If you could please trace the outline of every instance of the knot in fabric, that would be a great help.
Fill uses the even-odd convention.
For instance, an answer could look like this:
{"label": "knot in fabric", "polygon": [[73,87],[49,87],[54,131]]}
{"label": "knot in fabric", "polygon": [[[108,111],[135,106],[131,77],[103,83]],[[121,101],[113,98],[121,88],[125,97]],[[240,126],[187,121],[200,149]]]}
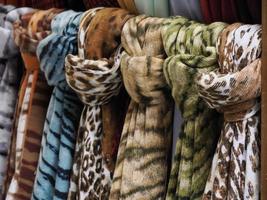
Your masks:
{"label": "knot in fabric", "polygon": [[215,108],[219,111],[224,113],[226,121],[238,121],[250,118],[252,116],[258,111],[260,107],[257,99],[260,95],[261,91],[261,60],[257,58],[261,55],[261,27],[258,25],[249,25],[233,24],[224,30],[218,42],[217,49],[219,56],[220,69],[217,71],[200,75],[198,80],[199,92],[203,99],[208,103],[210,107]]}
{"label": "knot in fabric", "polygon": [[35,70],[39,68],[39,63],[36,54],[37,45],[38,45],[40,41],[50,34],[51,27],[50,26],[52,18],[62,10],[59,9],[52,8],[45,11],[37,11],[21,16],[19,20],[14,23],[14,35],[15,43],[19,46],[26,69],[31,70]]}
{"label": "knot in fabric", "polygon": [[195,80],[198,74],[202,72],[207,72],[213,70],[217,67],[217,60],[216,43],[219,36],[222,31],[227,25],[224,23],[218,22],[207,25],[195,22],[182,17],[176,17],[171,20],[171,22],[165,26],[162,31],[162,36],[165,50],[168,56],[164,63],[164,73],[168,84],[172,89],[172,94],[177,104],[178,105],[182,106],[183,117],[186,118],[193,116],[198,110],[199,98],[195,84]]}
{"label": "knot in fabric", "polygon": [[142,15],[129,19],[123,28],[122,37],[122,44],[125,50],[122,57],[121,66],[121,70],[125,87],[128,93],[135,102],[143,104],[159,104],[165,101],[167,96],[169,96],[169,92],[167,88],[167,84],[165,80],[163,72],[164,50],[161,38],[161,26],[163,22],[167,21],[167,19],[148,17],[144,15]]}
{"label": "knot in fabric", "polygon": [[70,53],[77,53],[77,42],[78,30],[80,21],[82,14],[78,12],[75,12],[70,10],[61,13],[54,17],[51,23],[51,29],[52,33],[40,42],[37,48],[37,55],[40,62],[40,68],[44,73],[47,81],[49,85],[56,85],[65,80],[65,71],[64,64],[66,55]]}

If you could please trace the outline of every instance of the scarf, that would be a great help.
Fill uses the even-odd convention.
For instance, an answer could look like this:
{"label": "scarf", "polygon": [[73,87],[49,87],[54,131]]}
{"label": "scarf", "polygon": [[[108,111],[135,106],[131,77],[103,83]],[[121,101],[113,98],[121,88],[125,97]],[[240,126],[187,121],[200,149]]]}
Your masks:
{"label": "scarf", "polygon": [[79,99],[72,91],[67,84],[65,79],[64,64],[65,58],[68,53],[77,53],[77,42],[78,26],[80,22],[81,14],[70,10],[58,14],[52,21],[51,25],[52,29],[52,33],[38,44],[37,55],[40,61],[40,67],[44,74],[49,85],[54,87],[51,99],[49,104],[44,127],[42,141],[42,147],[40,155],[32,197],[32,199],[67,199],[70,182],[70,176],[73,163],[73,159],[79,119],[81,112],[81,108]]}
{"label": "scarf", "polygon": [[168,84],[172,91],[172,95],[182,114],[183,120],[182,130],[176,143],[176,150],[171,172],[168,188],[167,199],[200,199],[203,192],[210,168],[215,147],[217,141],[219,118],[218,114],[208,108],[198,96],[195,81],[195,79],[198,73],[211,71],[217,67],[217,57],[215,45],[219,35],[226,25],[219,22],[211,24],[207,26],[187,19],[182,17],[177,17],[172,19],[170,24],[166,25],[162,32],[162,36],[164,43],[164,47],[166,52],[169,57],[164,61],[164,74]]}
{"label": "scarf", "polygon": [[[99,11],[99,8],[90,10],[83,18],[80,25],[79,34],[79,52],[78,56],[70,55],[66,56],[66,73],[67,81],[80,98],[85,105],[81,118],[80,123],[78,140],[76,145],[75,162],[73,169],[73,173],[71,189],[69,195],[69,199],[108,199],[109,195],[112,176],[118,146],[118,142],[122,127],[120,127],[124,118],[122,109],[117,105],[114,111],[114,101],[114,96],[119,95],[121,88],[121,78],[119,68],[120,45],[119,40],[122,27],[131,16],[128,11],[116,8],[106,8]],[[115,100],[124,105],[124,98]],[[109,107],[113,108],[111,117],[109,113]]]}
{"label": "scarf", "polygon": [[169,15],[169,2],[164,0],[135,0],[135,4],[137,9],[140,14],[144,14],[152,16],[163,17],[168,17]]}
{"label": "scarf", "polygon": [[173,103],[163,73],[164,51],[160,31],[164,22],[169,19],[148,17],[144,15],[140,15],[127,21],[122,32],[122,45],[125,49],[121,59],[121,69],[124,85],[131,98],[131,100],[126,117],[121,138],[111,191],[109,200],[130,199],[164,199],[167,183],[169,157],[171,142],[172,125]]}
{"label": "scarf", "polygon": [[260,134],[259,130],[260,120],[260,106],[259,97],[261,93],[261,61],[259,57],[261,54],[261,26],[257,25],[249,25],[233,24],[223,31],[218,44],[219,62],[220,66],[219,70],[200,75],[198,82],[200,96],[207,102],[210,107],[215,108],[219,111],[224,113],[224,125],[221,134],[213,160],[210,176],[206,185],[205,192],[203,199],[252,199],[259,200],[260,184],[259,180],[260,172]]}
{"label": "scarf", "polygon": [[87,10],[88,9],[99,7],[119,7],[117,0],[83,0],[84,4]]}
{"label": "scarf", "polygon": [[171,12],[172,15],[179,15],[191,19],[199,21],[203,21],[202,16],[200,5],[200,1],[192,0],[170,0],[170,4]]}
{"label": "scarf", "polygon": [[131,12],[131,13],[138,14],[137,8],[136,8],[134,0],[118,0],[118,4],[119,4],[121,8],[125,9]]}
{"label": "scarf", "polygon": [[60,11],[55,9],[51,9],[46,11],[38,11],[29,15],[22,16],[14,25],[14,33],[15,43],[19,46],[22,53],[22,57],[25,65],[26,71],[21,85],[16,116],[16,126],[13,134],[12,147],[10,151],[10,159],[16,160],[10,162],[9,172],[6,183],[6,190],[7,194],[6,199],[30,199],[36,170],[39,152],[40,151],[41,135],[45,119],[45,115],[50,94],[50,91],[43,76],[38,71],[39,64],[35,54],[36,46],[42,38],[46,36],[50,29],[49,24],[54,15]]}

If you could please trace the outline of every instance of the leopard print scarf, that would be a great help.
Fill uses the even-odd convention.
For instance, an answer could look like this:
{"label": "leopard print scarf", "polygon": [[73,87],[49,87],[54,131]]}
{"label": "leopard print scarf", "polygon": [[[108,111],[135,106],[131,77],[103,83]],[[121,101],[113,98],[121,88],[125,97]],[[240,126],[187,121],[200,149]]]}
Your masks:
{"label": "leopard print scarf", "polygon": [[39,64],[35,54],[36,46],[43,36],[47,36],[43,32],[47,33],[50,28],[48,27],[53,16],[60,11],[55,9],[51,9],[46,11],[39,11],[27,15],[23,15],[14,25],[14,35],[16,44],[19,46],[22,52],[22,57],[25,65],[26,71],[21,85],[16,116],[15,127],[12,137],[12,146],[10,152],[10,161],[8,170],[9,172],[6,181],[6,199],[30,199],[35,175],[35,171],[37,167],[38,157],[40,149],[41,138],[45,116],[50,94],[50,90],[46,83],[42,74],[39,74]]}
{"label": "leopard print scarf", "polygon": [[122,34],[122,45],[125,50],[123,53],[121,61],[121,70],[125,87],[131,98],[121,138],[111,191],[109,200],[129,199],[133,200],[152,199],[164,199],[167,183],[169,156],[171,144],[173,102],[163,74],[164,50],[161,38],[160,32],[162,24],[168,19],[148,17],[144,15],[140,15],[131,19],[125,24]]}
{"label": "leopard print scarf", "polygon": [[176,150],[169,181],[167,198],[168,200],[181,199],[200,199],[205,187],[206,180],[207,180],[218,135],[219,135],[218,114],[207,107],[198,95],[195,80],[198,73],[211,71],[217,67],[216,41],[219,35],[226,25],[219,22],[208,25],[201,24],[182,17],[174,17],[171,21],[162,31],[162,36],[165,50],[168,56],[164,63],[164,74],[168,84],[172,91],[173,97],[182,114],[183,120],[182,129],[176,142]]}
{"label": "leopard print scarf", "polygon": [[71,171],[73,163],[73,159],[78,127],[79,119],[81,112],[81,103],[76,95],[67,84],[65,79],[64,64],[66,55],[70,53],[77,53],[77,38],[79,25],[82,14],[72,11],[65,11],[54,17],[51,23],[52,33],[38,44],[37,55],[40,61],[40,67],[44,74],[49,85],[54,86],[48,109],[44,126],[42,141],[42,147],[40,155],[32,197],[32,199],[67,199],[69,188]]}
{"label": "leopard print scarf", "polygon": [[[27,8],[23,8],[15,9],[11,6],[5,7],[5,12],[1,14],[1,19],[0,32],[1,43],[0,44],[0,89],[1,93],[0,106],[0,166],[0,200],[2,195],[2,190],[4,178],[7,170],[7,156],[11,138],[13,118],[15,110],[20,76],[18,65],[19,65],[19,52],[17,47],[15,46],[13,38],[13,26],[10,24],[14,22],[14,20],[18,19],[20,14],[26,13],[31,11],[33,9]],[[3,7],[0,8],[2,10]]]}
{"label": "leopard print scarf", "polygon": [[[79,52],[78,56],[68,55],[66,59],[66,73],[67,81],[80,98],[85,105],[80,122],[79,135],[78,140],[76,145],[75,162],[73,169],[72,185],[69,195],[69,199],[108,199],[110,188],[116,153],[112,153],[117,147],[116,141],[120,137],[121,127],[113,130],[115,122],[115,128],[118,127],[116,123],[120,124],[123,119],[121,116],[121,109],[116,106],[117,110],[113,110],[112,123],[105,120],[105,116],[110,112],[108,108],[113,106],[113,97],[119,95],[121,88],[121,77],[119,69],[120,46],[120,33],[123,25],[130,16],[128,11],[122,9],[112,8],[90,10],[83,18],[80,25],[79,36]],[[120,104],[124,104],[124,99],[118,99]],[[106,122],[111,125],[105,126]]]}
{"label": "leopard print scarf", "polygon": [[261,90],[261,62],[260,58],[261,52],[261,26],[257,25],[249,25],[233,24],[223,31],[217,46],[218,48],[220,69],[213,72],[202,74],[199,78],[198,83],[200,96],[206,101],[211,108],[215,108],[224,114],[224,125],[213,161],[209,179],[206,185],[205,192],[203,199],[207,200],[224,199],[251,199],[256,200],[260,199],[259,195],[260,185],[259,179],[260,171],[260,134],[259,130],[260,118],[260,105],[259,98]]}

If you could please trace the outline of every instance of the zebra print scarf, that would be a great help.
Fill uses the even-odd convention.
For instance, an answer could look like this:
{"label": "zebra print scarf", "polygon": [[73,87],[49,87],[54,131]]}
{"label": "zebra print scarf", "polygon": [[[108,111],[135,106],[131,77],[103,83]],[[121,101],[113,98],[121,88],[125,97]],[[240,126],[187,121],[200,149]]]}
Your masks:
{"label": "zebra print scarf", "polygon": [[73,163],[73,159],[79,119],[81,112],[81,103],[76,95],[67,84],[65,79],[64,64],[66,55],[70,53],[77,53],[77,39],[78,27],[82,13],[75,12],[70,10],[58,14],[52,21],[51,25],[52,29],[52,33],[38,44],[37,55],[40,61],[40,67],[44,74],[49,85],[54,86],[47,113],[43,132],[41,153],[40,153],[33,194],[31,199],[67,199],[69,188],[71,171]]}
{"label": "zebra print scarf", "polygon": [[201,24],[182,17],[174,17],[171,21],[162,31],[162,36],[166,53],[169,57],[164,62],[164,74],[168,84],[172,91],[173,98],[181,111],[183,119],[182,129],[176,144],[176,150],[171,172],[168,188],[167,200],[182,199],[200,199],[205,187],[205,184],[208,177],[214,151],[217,140],[219,125],[218,114],[207,107],[197,94],[195,79],[198,73],[211,71],[217,67],[217,57],[215,45],[219,35],[226,25],[219,22],[208,25]]}
{"label": "zebra print scarf", "polygon": [[49,24],[54,15],[60,11],[55,9],[51,9],[46,11],[39,11],[27,15],[21,16],[19,20],[14,23],[14,35],[16,44],[19,46],[22,52],[22,56],[26,70],[21,86],[20,91],[16,116],[15,128],[12,137],[12,146],[10,151],[9,172],[5,183],[7,196],[6,199],[30,199],[37,165],[38,157],[40,149],[41,137],[47,107],[50,94],[50,91],[42,74],[39,74],[39,64],[34,52],[34,49],[38,43],[49,31]]}
{"label": "zebra print scarf", "polygon": [[249,25],[233,24],[224,30],[218,43],[219,61],[220,66],[219,70],[201,75],[198,81],[200,95],[208,104],[211,108],[215,108],[219,111],[224,113],[224,125],[213,161],[211,170],[211,174],[206,185],[205,192],[203,199],[207,200],[224,199],[252,199],[259,200],[260,182],[259,183],[260,167],[260,134],[259,130],[260,118],[260,105],[259,98],[261,90],[261,61],[259,57],[261,56],[261,37],[262,31],[260,25]]}
{"label": "zebra print scarf", "polygon": [[122,133],[110,196],[109,200],[129,199],[133,200],[146,199],[164,199],[167,185],[169,155],[171,147],[172,120],[173,110],[173,102],[165,80],[163,72],[164,52],[160,31],[163,23],[169,19],[148,17],[144,15],[141,15],[128,20],[123,28],[122,35],[122,45],[125,50],[123,53],[121,61],[121,70],[124,84],[131,99]]}
{"label": "zebra print scarf", "polygon": [[[68,55],[66,59],[66,76],[69,84],[79,96],[85,106],[81,117],[78,140],[76,145],[75,162],[73,170],[72,185],[69,195],[69,199],[108,199],[109,195],[112,176],[114,168],[118,143],[121,131],[120,125],[123,120],[123,110],[119,107],[111,103],[115,96],[119,95],[121,88],[121,78],[119,68],[120,53],[119,40],[122,27],[126,20],[131,16],[126,10],[115,8],[106,8],[101,10],[97,9],[90,10],[81,21],[79,32],[79,52],[78,56]],[[117,99],[120,104],[124,104],[125,98]],[[112,120],[107,121],[106,115],[111,116]],[[108,115],[110,111],[109,107],[112,108],[112,116]]]}

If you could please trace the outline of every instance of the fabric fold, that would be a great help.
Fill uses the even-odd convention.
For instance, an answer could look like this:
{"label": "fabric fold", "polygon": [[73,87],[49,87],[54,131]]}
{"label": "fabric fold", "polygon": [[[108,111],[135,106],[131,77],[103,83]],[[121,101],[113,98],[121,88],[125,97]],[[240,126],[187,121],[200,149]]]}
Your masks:
{"label": "fabric fold", "polygon": [[129,199],[133,200],[152,199],[164,199],[167,186],[167,182],[170,158],[172,125],[173,106],[173,102],[164,77],[163,70],[163,64],[165,55],[160,32],[163,23],[169,19],[148,17],[144,15],[140,15],[127,21],[122,32],[122,45],[125,50],[122,55],[121,62],[121,70],[124,84],[131,100],[126,117],[121,138],[111,191],[109,200]]}
{"label": "fabric fold", "polygon": [[251,25],[233,24],[226,28],[221,35],[218,41],[217,50],[219,54],[219,62],[220,68],[214,72],[204,73],[199,76],[198,82],[199,94],[207,103],[212,108],[216,109],[224,114],[224,124],[217,147],[216,153],[214,156],[209,178],[207,182],[203,199],[260,199],[259,195],[260,191],[260,182],[259,178],[260,170],[260,134],[259,130],[260,120],[260,103],[259,99],[261,92],[261,46],[262,42],[261,37],[262,31],[260,25]]}
{"label": "fabric fold", "polygon": [[40,42],[37,49],[37,55],[40,62],[40,67],[44,74],[49,85],[54,87],[52,95],[49,104],[43,131],[42,144],[33,192],[32,199],[67,199],[70,183],[71,169],[72,169],[75,146],[81,109],[81,103],[76,95],[67,84],[65,77],[65,71],[64,64],[66,55],[70,53],[77,53],[77,43],[78,29],[82,13],[69,10],[62,12],[53,18],[51,25],[52,33]]}
{"label": "fabric fold", "polygon": [[14,37],[15,43],[19,46],[26,70],[21,85],[16,113],[15,126],[12,137],[12,145],[10,151],[8,172],[5,184],[6,188],[6,199],[30,199],[37,166],[39,153],[41,144],[41,138],[46,111],[50,95],[50,90],[43,76],[39,71],[39,64],[35,53],[38,42],[48,35],[50,28],[50,20],[60,11],[56,9],[51,9],[46,11],[35,11],[21,16],[14,24]]}
{"label": "fabric fold", "polygon": [[[120,55],[120,40],[121,30],[124,24],[131,16],[129,12],[125,10],[117,8],[104,8],[102,9],[95,9],[89,10],[87,14],[82,19],[79,30],[79,52],[77,56],[69,54],[66,58],[66,75],[67,81],[70,86],[78,95],[85,105],[83,111],[80,121],[79,134],[75,152],[75,158],[71,186],[68,199],[108,199],[110,191],[111,182],[115,163],[118,144],[124,118],[124,112],[128,98],[114,99],[116,96],[120,96],[122,83],[119,67]],[[113,114],[110,117],[110,107]],[[119,107],[117,102],[121,104]]]}
{"label": "fabric fold", "polygon": [[146,1],[140,0],[134,0],[135,4],[137,9],[140,14],[145,14],[150,16],[161,17],[168,17],[169,15],[169,1],[157,0],[144,0]]}
{"label": "fabric fold", "polygon": [[176,150],[168,186],[167,199],[201,199],[205,186],[206,181],[208,177],[213,155],[218,137],[220,128],[220,117],[218,113],[208,108],[198,95],[196,84],[196,78],[199,73],[211,71],[218,67],[217,63],[216,42],[221,32],[225,28],[226,24],[218,22],[206,25],[192,21],[182,17],[174,17],[162,30],[162,35],[165,51],[169,57],[164,62],[164,75],[168,84],[172,91],[172,95],[181,112],[183,119],[182,129],[176,142]]}

